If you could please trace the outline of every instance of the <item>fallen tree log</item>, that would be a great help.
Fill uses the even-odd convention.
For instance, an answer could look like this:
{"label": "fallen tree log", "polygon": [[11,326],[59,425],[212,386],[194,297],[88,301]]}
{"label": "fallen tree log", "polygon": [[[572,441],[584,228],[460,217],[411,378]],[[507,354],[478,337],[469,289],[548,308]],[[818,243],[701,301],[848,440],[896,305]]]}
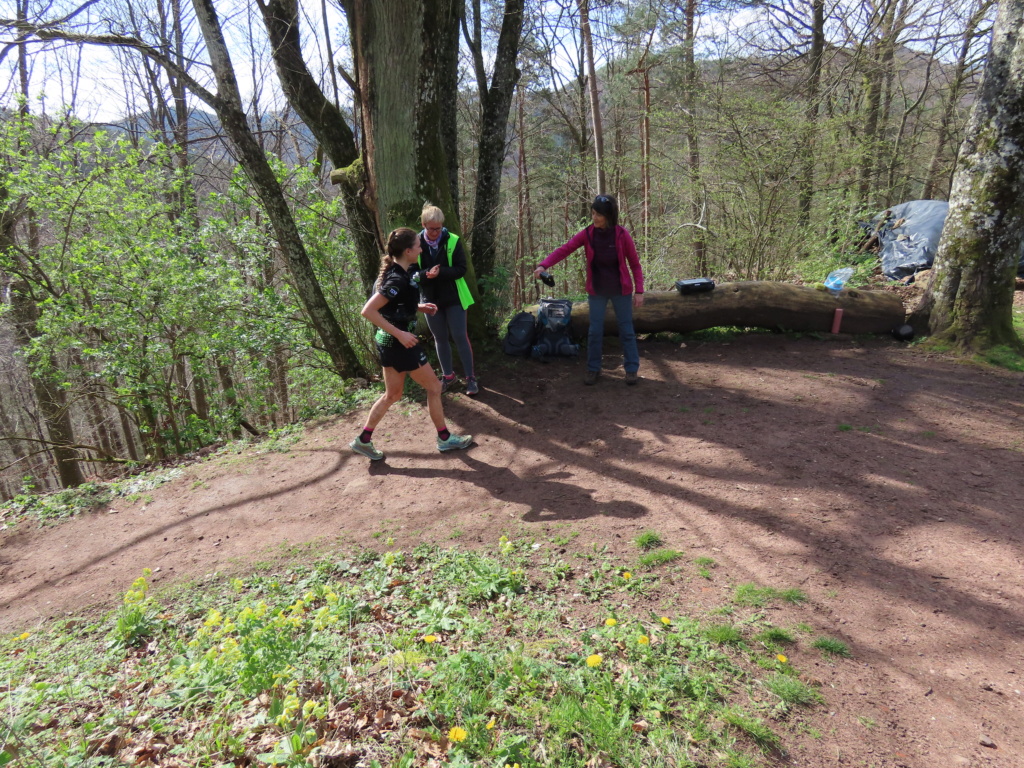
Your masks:
{"label": "fallen tree log", "polygon": [[[880,290],[845,289],[836,297],[823,288],[764,281],[721,283],[710,292],[681,295],[675,290],[646,292],[644,306],[634,310],[634,325],[637,333],[674,332],[682,333],[722,326],[746,327],[785,331],[831,332],[837,307],[843,310],[839,332],[857,334],[887,334],[904,323],[905,312],[900,296]],[[589,310],[586,301],[573,303],[572,332],[579,337],[585,336],[589,323]],[[609,303],[604,335],[618,335],[613,308]],[[538,305],[526,308],[536,315]]]}

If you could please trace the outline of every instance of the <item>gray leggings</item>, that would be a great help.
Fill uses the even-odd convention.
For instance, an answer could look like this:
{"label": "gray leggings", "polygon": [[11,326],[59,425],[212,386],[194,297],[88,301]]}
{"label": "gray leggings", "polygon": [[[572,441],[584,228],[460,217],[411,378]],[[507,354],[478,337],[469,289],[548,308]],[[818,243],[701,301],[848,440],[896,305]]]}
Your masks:
{"label": "gray leggings", "polygon": [[449,339],[449,333],[454,340],[467,377],[474,376],[473,352],[468,335],[467,318],[466,310],[459,305],[454,305],[439,309],[435,315],[425,315],[427,324],[435,340],[436,351],[443,375],[449,376],[454,373],[451,345]]}

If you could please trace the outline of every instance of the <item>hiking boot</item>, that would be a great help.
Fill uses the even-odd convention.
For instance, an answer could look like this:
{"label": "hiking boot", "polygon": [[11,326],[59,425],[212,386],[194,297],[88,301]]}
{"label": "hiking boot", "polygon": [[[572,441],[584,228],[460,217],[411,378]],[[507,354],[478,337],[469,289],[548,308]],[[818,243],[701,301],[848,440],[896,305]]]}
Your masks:
{"label": "hiking boot", "polygon": [[625,375],[625,384],[631,386],[638,384],[638,372],[634,371],[628,371]]}
{"label": "hiking boot", "polygon": [[372,441],[364,443],[357,436],[349,445],[352,451],[373,461],[378,461],[385,458],[385,454],[374,447]]}
{"label": "hiking boot", "polygon": [[466,380],[466,394],[470,396],[474,396],[478,395],[480,390],[478,382],[475,376],[469,376]]}
{"label": "hiking boot", "polygon": [[460,435],[451,434],[447,440],[442,440],[439,436],[437,440],[437,447],[440,452],[444,452],[468,448],[473,439],[472,435]]}
{"label": "hiking boot", "polygon": [[583,383],[588,386],[595,385],[597,382],[601,371],[588,370],[584,376]]}
{"label": "hiking boot", "polygon": [[450,390],[455,384],[457,379],[454,373],[449,376],[442,375],[441,380],[442,389],[441,390],[442,394]]}

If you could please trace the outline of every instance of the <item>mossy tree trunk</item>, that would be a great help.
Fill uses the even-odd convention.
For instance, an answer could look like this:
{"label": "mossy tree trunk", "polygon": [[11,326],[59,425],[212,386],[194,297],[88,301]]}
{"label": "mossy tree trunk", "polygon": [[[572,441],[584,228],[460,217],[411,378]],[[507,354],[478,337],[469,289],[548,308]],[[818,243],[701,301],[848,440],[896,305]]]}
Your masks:
{"label": "mossy tree trunk", "polygon": [[960,153],[960,163],[952,185],[949,210],[934,263],[933,280],[923,302],[930,311],[930,330],[935,338],[951,343],[962,352],[975,352],[997,345],[1009,345],[1021,351],[1024,347],[1012,326],[1013,279],[1024,234],[1024,0],[1004,0],[999,7],[987,64]]}
{"label": "mossy tree trunk", "polygon": [[[362,124],[361,156],[365,165],[366,196],[375,212],[382,235],[399,226],[419,228],[422,205],[428,199],[444,211],[447,229],[461,235],[456,168],[456,110],[460,20],[463,7],[461,0],[343,0],[351,33]],[[468,248],[466,281],[474,297],[479,297],[473,258]],[[479,302],[470,309],[470,329],[483,329]]]}
{"label": "mossy tree trunk", "polygon": [[373,201],[382,234],[398,226],[419,227],[419,215],[424,201],[429,199],[444,210],[448,229],[459,231],[459,216],[454,204],[456,197],[449,175],[442,116],[444,110],[453,110],[456,93],[442,90],[450,85],[443,71],[457,61],[459,5],[455,0],[347,0],[344,4],[351,32],[363,130],[361,138],[368,197]]}

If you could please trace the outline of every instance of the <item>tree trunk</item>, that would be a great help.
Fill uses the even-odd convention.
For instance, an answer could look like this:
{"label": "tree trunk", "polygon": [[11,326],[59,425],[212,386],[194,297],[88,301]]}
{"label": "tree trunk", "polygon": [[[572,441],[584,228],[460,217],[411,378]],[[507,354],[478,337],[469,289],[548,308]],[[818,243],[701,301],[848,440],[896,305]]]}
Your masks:
{"label": "tree trunk", "polygon": [[[853,289],[844,291],[836,298],[823,289],[775,282],[755,281],[719,284],[710,292],[681,296],[675,291],[646,292],[644,306],[634,310],[634,326],[638,333],[672,332],[682,333],[720,326],[735,326],[787,331],[831,332],[837,308],[843,310],[839,332],[857,334],[885,334],[904,323],[904,311],[901,299],[894,293]],[[573,332],[580,338],[585,337],[589,321],[588,304],[574,302],[571,320]],[[613,309],[609,307],[604,329],[606,335],[618,335]],[[528,308],[536,313],[536,307]]]}
{"label": "tree trunk", "polygon": [[293,278],[295,289],[337,372],[344,377],[365,376],[365,371],[327,303],[280,185],[264,154],[248,126],[229,53],[212,0],[193,0],[198,22],[206,43],[218,91],[212,103],[229,139],[235,148],[238,160],[265,208]]}
{"label": "tree trunk", "polygon": [[521,74],[516,65],[523,22],[523,0],[505,0],[503,20],[496,53],[491,81],[488,86],[483,67],[482,41],[479,32],[479,0],[474,3],[475,36],[469,43],[476,66],[481,109],[481,120],[477,159],[477,180],[472,233],[473,262],[479,274],[488,275],[493,273],[497,253],[496,238],[502,171],[506,150],[507,127],[515,88]]}
{"label": "tree trunk", "polygon": [[[65,488],[76,487],[86,481],[78,461],[80,457],[75,449],[70,447],[75,444],[73,428],[64,390],[55,382],[50,379],[48,371],[31,371],[31,379],[37,405],[45,423],[61,486]],[[16,338],[23,349],[28,349],[37,334],[38,309],[29,295],[23,282],[10,285],[10,306]],[[46,369],[53,369],[52,363]]]}
{"label": "tree trunk", "polygon": [[604,162],[604,150],[603,133],[596,68],[589,15],[589,0],[578,0],[581,32],[586,59],[588,87],[595,151],[597,192],[603,195],[606,191],[606,180]]}
{"label": "tree trunk", "polygon": [[225,405],[229,413],[229,419],[232,439],[241,439],[241,430],[239,426],[243,415],[238,402],[235,385],[229,364],[226,358],[217,362],[217,370]]}
{"label": "tree trunk", "polygon": [[443,111],[451,109],[456,93],[438,93],[438,87],[447,80],[439,72],[452,57],[452,50],[434,50],[438,37],[448,40],[448,24],[458,30],[458,15],[455,0],[346,0],[345,7],[351,32],[363,128],[362,156],[366,166],[367,196],[374,206],[382,234],[398,226],[418,226],[423,201],[429,199],[445,211],[449,229],[459,230],[441,127]]}
{"label": "tree trunk", "polygon": [[1014,278],[1024,234],[1024,71],[1019,63],[1024,59],[1024,0],[1003,0],[999,5],[985,72],[970,117],[950,198],[950,207],[934,262],[932,282],[921,303],[930,310],[930,331],[940,340],[953,343],[963,353],[975,352],[998,345],[1009,345],[1019,350],[1024,348],[1012,325]]}
{"label": "tree trunk", "polygon": [[359,260],[364,291],[369,293],[378,274],[383,244],[373,211],[363,196],[367,184],[364,165],[360,160],[356,139],[337,103],[328,98],[310,72],[302,54],[297,0],[270,0],[260,5],[271,45],[271,51],[282,88],[289,103],[314,135],[335,168],[330,179],[340,187],[349,225],[349,233],[353,240]]}
{"label": "tree trunk", "polygon": [[805,96],[807,103],[805,114],[806,124],[803,145],[802,169],[800,179],[799,204],[801,224],[809,225],[814,193],[815,143],[819,107],[818,103],[825,42],[824,27],[824,0],[812,0],[812,12],[811,43],[808,61],[808,75]]}
{"label": "tree trunk", "polygon": [[[691,192],[691,216],[694,224],[704,224],[703,218],[702,191],[698,127],[696,117],[697,90],[699,81],[695,58],[695,27],[697,15],[697,0],[687,0],[685,11],[685,26],[686,30],[685,47],[684,102],[684,123],[688,153],[687,157],[689,169]],[[692,243],[695,273],[699,275],[706,275],[710,273],[706,250],[706,245],[702,229],[694,226]]]}

